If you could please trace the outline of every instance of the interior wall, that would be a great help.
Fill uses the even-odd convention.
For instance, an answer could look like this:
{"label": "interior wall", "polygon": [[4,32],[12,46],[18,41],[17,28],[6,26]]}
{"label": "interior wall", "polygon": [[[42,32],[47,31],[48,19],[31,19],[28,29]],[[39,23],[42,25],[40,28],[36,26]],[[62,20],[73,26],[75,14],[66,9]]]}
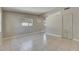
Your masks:
{"label": "interior wall", "polygon": [[[42,31],[43,30],[43,26],[42,21],[43,23],[43,17],[32,15],[24,14],[11,12],[4,11],[3,14],[3,35],[4,37],[16,35],[21,34],[27,34],[27,30],[28,28],[22,26],[21,23],[22,19],[26,18],[33,19],[33,27],[31,27],[31,31],[34,32]],[[39,22],[40,19],[41,22]],[[40,24],[41,24],[41,25],[40,26]]]}
{"label": "interior wall", "polygon": [[[79,40],[79,7],[73,7],[63,13],[68,14],[72,14],[72,19],[73,17],[72,21],[73,19],[73,29],[72,27],[73,33],[73,39],[75,39]],[[68,22],[69,22],[69,21],[68,20]]]}
{"label": "interior wall", "polygon": [[75,8],[72,9],[74,9],[73,14],[74,18],[73,16],[73,33],[74,39],[78,39],[79,41],[79,7]]}
{"label": "interior wall", "polygon": [[62,32],[62,19],[61,12],[57,12],[57,13],[52,14],[47,17],[46,20],[46,32],[52,34],[58,35],[61,36]]}
{"label": "interior wall", "polygon": [[2,8],[0,6],[0,45],[2,45]]}
{"label": "interior wall", "polygon": [[1,31],[1,27],[2,15],[2,10],[0,6],[0,33]]}
{"label": "interior wall", "polygon": [[[79,39],[79,7],[74,8],[76,7],[74,7],[69,10],[65,11],[64,10],[57,13],[52,14],[47,17],[46,22],[46,26],[45,24],[46,28],[46,32],[50,33],[51,34],[62,35],[62,15],[63,17],[62,13],[65,14],[72,14],[73,15],[72,19],[73,17],[72,21],[73,19],[73,30],[72,28],[73,32],[73,39]],[[68,22],[69,22],[69,21],[68,20]]]}
{"label": "interior wall", "polygon": [[[79,7],[73,7],[65,11],[63,11],[63,14],[72,14],[72,26],[73,28],[72,29],[73,30],[73,34],[72,35],[73,35],[73,39],[79,40]],[[68,23],[69,21],[67,22]],[[69,25],[69,26],[71,26]],[[71,27],[70,28],[71,28]],[[68,33],[69,33],[69,32]]]}

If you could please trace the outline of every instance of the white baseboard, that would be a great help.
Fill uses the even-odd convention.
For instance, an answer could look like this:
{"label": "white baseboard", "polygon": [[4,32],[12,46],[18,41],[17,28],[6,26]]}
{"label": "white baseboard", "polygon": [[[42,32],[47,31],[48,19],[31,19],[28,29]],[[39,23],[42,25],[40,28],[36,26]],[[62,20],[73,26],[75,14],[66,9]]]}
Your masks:
{"label": "white baseboard", "polygon": [[[59,37],[62,37],[62,35],[60,35],[49,33],[45,33],[48,35]],[[79,39],[74,38],[74,39],[71,40],[79,41]]]}
{"label": "white baseboard", "polygon": [[63,36],[55,34],[49,33],[45,33],[48,35],[59,37],[61,37]]}
{"label": "white baseboard", "polygon": [[79,39],[74,38],[73,40],[78,41],[79,41]]}
{"label": "white baseboard", "polygon": [[8,39],[17,38],[23,36],[31,35],[34,34],[43,32],[45,31],[37,31],[39,32],[34,32],[26,34],[22,34],[9,37],[5,38],[3,38],[4,40]]}

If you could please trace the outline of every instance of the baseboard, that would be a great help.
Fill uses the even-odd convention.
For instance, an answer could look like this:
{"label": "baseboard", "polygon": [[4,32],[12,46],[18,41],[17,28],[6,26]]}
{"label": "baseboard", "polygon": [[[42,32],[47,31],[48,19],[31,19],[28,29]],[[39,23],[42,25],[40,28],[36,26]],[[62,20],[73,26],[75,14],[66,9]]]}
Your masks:
{"label": "baseboard", "polygon": [[30,35],[43,32],[45,31],[37,31],[39,32],[34,32],[26,34],[22,34],[18,35],[5,38],[3,38],[4,40],[14,38],[16,38],[27,35],[27,36]]}
{"label": "baseboard", "polygon": [[74,38],[73,40],[78,41],[79,41],[79,39]]}
{"label": "baseboard", "polygon": [[59,37],[61,37],[63,36],[55,34],[49,33],[45,33],[48,35]]}

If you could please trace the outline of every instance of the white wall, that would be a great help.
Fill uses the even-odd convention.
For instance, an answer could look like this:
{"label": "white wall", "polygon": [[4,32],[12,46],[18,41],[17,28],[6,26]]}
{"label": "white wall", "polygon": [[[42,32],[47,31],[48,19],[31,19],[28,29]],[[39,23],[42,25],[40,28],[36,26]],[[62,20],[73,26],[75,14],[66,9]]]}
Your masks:
{"label": "white wall", "polygon": [[75,8],[73,12],[73,17],[74,15],[73,20],[73,33],[74,39],[78,39],[79,41],[79,8]]}
{"label": "white wall", "polygon": [[0,45],[2,45],[2,34],[1,36],[2,32],[2,10],[0,6]]}
{"label": "white wall", "polygon": [[61,37],[62,29],[62,21],[61,12],[56,12],[58,13],[55,13],[51,15],[48,16],[46,20],[46,32],[53,34],[60,35]]}
{"label": "white wall", "polygon": [[[71,8],[70,10],[65,11],[63,10],[63,11],[58,12],[48,16],[46,20],[46,30],[48,33],[51,33],[51,34],[62,35],[62,16],[63,16],[63,14],[69,13],[68,14],[72,14],[73,16],[72,18],[73,18],[73,39],[78,39],[79,40],[79,7],[76,8]],[[64,13],[62,14],[62,13]],[[70,22],[68,21],[68,22]]]}
{"label": "white wall", "polygon": [[0,33],[1,31],[1,27],[2,15],[2,9],[0,7]]}
{"label": "white wall", "polygon": [[[22,19],[26,18],[33,19],[33,25],[35,26],[31,27],[31,31],[34,32],[42,31],[43,25],[42,23],[38,22],[38,20],[42,20],[43,18],[39,16],[31,15],[19,13],[9,12],[4,11],[3,14],[3,35],[4,37],[16,35],[20,34],[24,34],[28,32],[27,31],[28,28],[22,26],[21,23]],[[40,26],[40,24],[41,24],[41,25]]]}
{"label": "white wall", "polygon": [[[73,29],[72,28],[73,31],[73,39],[78,39],[79,41],[79,7],[74,8],[76,7],[72,7],[71,9],[61,12],[64,14],[72,14],[72,21],[70,21],[74,23],[72,25]],[[69,22],[69,21],[68,20],[68,22]]]}

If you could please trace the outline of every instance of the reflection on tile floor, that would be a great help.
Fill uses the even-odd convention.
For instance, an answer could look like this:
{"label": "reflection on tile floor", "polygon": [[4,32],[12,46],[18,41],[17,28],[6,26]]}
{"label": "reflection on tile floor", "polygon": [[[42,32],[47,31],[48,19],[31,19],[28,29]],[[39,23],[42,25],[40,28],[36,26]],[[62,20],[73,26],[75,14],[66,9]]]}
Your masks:
{"label": "reflection on tile floor", "polygon": [[64,39],[59,38],[47,35],[44,33],[38,33],[34,34],[26,35],[16,38],[11,38],[4,40],[3,38],[2,41],[3,39],[2,44],[0,47],[0,50],[3,51],[78,51],[79,49],[79,42],[77,41],[72,40]]}

